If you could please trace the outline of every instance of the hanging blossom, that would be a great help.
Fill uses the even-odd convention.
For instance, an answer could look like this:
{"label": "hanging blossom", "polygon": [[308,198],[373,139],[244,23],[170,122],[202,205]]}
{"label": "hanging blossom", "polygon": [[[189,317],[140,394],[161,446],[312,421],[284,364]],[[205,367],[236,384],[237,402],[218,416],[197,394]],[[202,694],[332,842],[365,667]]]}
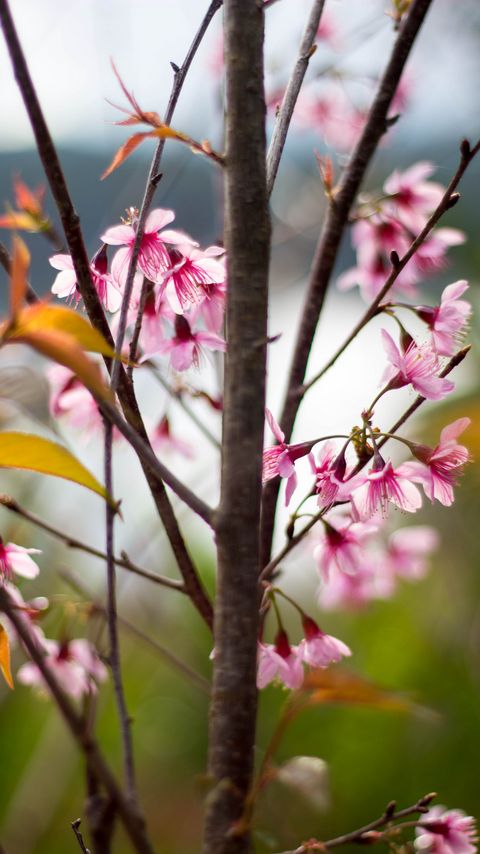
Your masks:
{"label": "hanging blossom", "polygon": [[[86,441],[103,430],[103,420],[96,402],[90,393],[71,370],[61,365],[53,365],[48,370],[47,374],[51,389],[51,393],[49,405],[51,414],[54,419],[64,417],[72,427],[82,432],[82,438]],[[121,435],[116,427],[114,430],[114,437],[118,439]]]}
{"label": "hanging blossom", "polygon": [[304,672],[298,647],[290,645],[287,633],[283,630],[279,630],[273,645],[259,642],[258,647],[257,687],[261,689],[274,680],[282,682],[287,688],[297,689],[303,684]]}
{"label": "hanging blossom", "polygon": [[443,806],[438,805],[431,808],[419,822],[416,828],[415,849],[426,854],[474,854],[477,850],[477,833],[475,819],[458,809],[448,810]]}
{"label": "hanging blossom", "polygon": [[12,543],[3,543],[0,537],[0,580],[4,579],[11,580],[15,574],[28,579],[32,579],[37,577],[40,571],[39,566],[28,556],[32,554],[42,554],[41,550],[33,548],[25,548]]}
{"label": "hanging blossom", "polygon": [[390,536],[385,554],[381,561],[382,570],[393,579],[397,577],[414,581],[422,579],[428,571],[427,558],[439,547],[439,534],[434,528],[427,526],[407,526],[396,531]]}
{"label": "hanging blossom", "polygon": [[287,507],[297,486],[298,480],[294,465],[296,460],[308,454],[315,442],[308,442],[291,445],[285,443],[285,435],[267,407],[265,411],[268,424],[278,443],[277,445],[263,451],[263,467],[262,478],[265,483],[277,476],[287,479],[285,502]]}
{"label": "hanging blossom", "polygon": [[454,500],[454,488],[470,456],[467,448],[455,442],[459,435],[465,431],[471,422],[469,418],[464,417],[459,419],[447,426],[441,431],[439,444],[433,448],[412,443],[412,452],[417,459],[404,464],[403,469],[407,476],[416,482],[422,485],[426,495],[432,502],[436,499],[445,506],[450,506]]}
{"label": "hanging blossom", "polygon": [[172,338],[158,342],[155,351],[145,355],[141,361],[145,361],[157,353],[164,354],[169,353],[172,367],[178,371],[185,371],[193,365],[198,369],[201,354],[204,347],[210,350],[223,352],[227,349],[225,340],[215,333],[207,331],[193,331],[187,318],[183,315],[175,315],[174,325],[175,333]]}
{"label": "hanging blossom", "polygon": [[[45,638],[42,643],[45,653],[44,662],[60,684],[64,691],[75,699],[79,699],[83,696],[96,692],[98,683],[105,681],[107,677],[107,670],[92,644],[84,639],[77,639],[61,643]],[[17,676],[18,680],[23,684],[35,687],[44,693],[46,687],[40,669],[32,662],[27,662],[20,667]]]}
{"label": "hanging blossom", "polygon": [[435,400],[440,400],[454,389],[454,385],[450,380],[438,376],[439,366],[437,355],[429,345],[417,346],[413,340],[402,354],[387,331],[382,328],[381,332],[384,346],[390,365],[386,370],[383,376],[383,381],[388,383],[388,389],[396,389],[410,384],[419,394],[428,399]]}
{"label": "hanging blossom", "polygon": [[422,161],[415,164],[403,172],[396,170],[388,177],[383,186],[384,191],[389,197],[382,208],[390,215],[397,218],[414,233],[421,231],[429,217],[438,206],[446,190],[442,185],[427,180],[435,170],[434,164],[428,161]]}
{"label": "hanging blossom", "polygon": [[435,307],[423,306],[415,306],[417,315],[431,328],[433,348],[438,355],[450,356],[454,354],[465,331],[471,312],[471,306],[467,301],[459,299],[469,287],[467,280],[460,280],[446,287],[442,293],[440,305]]}
{"label": "hanging blossom", "polygon": [[[95,255],[90,263],[90,272],[93,284],[101,302],[106,310],[113,313],[119,309],[122,301],[122,292],[120,287],[107,272],[108,261],[107,256],[107,249],[104,244]],[[50,257],[49,262],[53,268],[59,271],[51,288],[51,292],[60,298],[65,298],[78,304],[81,298],[80,292],[77,285],[77,278],[71,256],[67,254],[57,254]]]}
{"label": "hanging blossom", "polygon": [[[138,257],[138,269],[152,282],[161,284],[164,274],[171,266],[167,244],[189,244],[198,245],[186,235],[175,230],[166,229],[165,226],[174,220],[175,216],[172,210],[158,208],[151,211],[147,217]],[[111,277],[122,290],[125,284],[132,255],[138,223],[138,211],[131,207],[128,212],[128,218],[123,224],[108,228],[101,238],[105,244],[122,247],[116,253],[111,264]]]}
{"label": "hanging blossom", "polygon": [[349,574],[355,574],[358,567],[362,562],[362,555],[366,541],[379,529],[376,523],[355,522],[350,520],[342,525],[333,526],[330,522],[323,520],[324,528],[319,537],[319,541],[312,552],[323,581],[328,582],[332,569]]}
{"label": "hanging blossom", "polygon": [[325,668],[331,664],[339,662],[344,657],[351,656],[351,651],[348,646],[338,639],[323,632],[311,617],[304,615],[302,621],[305,634],[305,639],[300,642],[299,649],[299,653],[304,662],[312,667]]}
{"label": "hanging blossom", "polygon": [[350,477],[347,471],[344,451],[337,455],[332,442],[327,442],[320,451],[316,463],[313,454],[309,455],[310,464],[315,478],[315,491],[319,508],[324,509],[332,506],[335,501],[345,501],[350,499],[353,492],[365,481],[365,476],[361,474]]}
{"label": "hanging blossom", "polygon": [[208,289],[217,284],[223,284],[225,280],[225,268],[223,264],[215,259],[224,254],[224,248],[216,246],[211,246],[202,251],[194,245],[185,244],[168,250],[170,266],[164,273],[159,293],[159,297],[165,295],[172,309],[177,313],[182,314],[186,308],[202,302],[207,297]]}
{"label": "hanging blossom", "polygon": [[390,502],[405,512],[416,512],[422,504],[421,494],[417,488],[408,478],[408,474],[402,465],[395,470],[391,461],[386,462],[377,451],[372,468],[367,475],[365,483],[355,492],[355,505],[362,519],[370,519],[378,510],[385,516]]}
{"label": "hanging blossom", "polygon": [[[295,118],[301,126],[309,128],[320,134],[328,146],[341,152],[347,152],[351,150],[357,141],[363,129],[366,117],[365,112],[354,106],[341,85],[329,85],[328,89],[320,92],[314,84],[301,91],[295,110]],[[275,104],[280,101],[277,96]]]}
{"label": "hanging blossom", "polygon": [[174,435],[171,430],[170,420],[166,414],[160,420],[152,432],[149,433],[149,439],[153,449],[157,453],[167,453],[176,452],[190,459],[194,457],[194,453],[191,445]]}

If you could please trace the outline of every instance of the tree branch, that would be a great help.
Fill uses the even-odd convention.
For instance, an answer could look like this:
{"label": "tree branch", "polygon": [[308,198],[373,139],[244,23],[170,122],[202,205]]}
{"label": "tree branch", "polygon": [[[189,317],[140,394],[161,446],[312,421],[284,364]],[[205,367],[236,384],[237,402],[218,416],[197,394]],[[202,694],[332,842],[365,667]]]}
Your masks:
{"label": "tree branch", "polygon": [[267,189],[269,196],[273,189],[279,165],[292,117],[309,63],[311,57],[315,51],[315,41],[323,10],[326,0],[315,0],[312,7],[303,35],[300,46],[299,55],[289,81],[277,116],[274,130],[267,155]]}
{"label": "tree branch", "polygon": [[132,843],[138,854],[155,854],[147,835],[143,819],[136,811],[135,807],[124,794],[100,751],[96,742],[87,731],[84,722],[61,687],[56,677],[45,661],[44,653],[31,629],[28,619],[19,611],[5,587],[0,585],[0,609],[8,618],[31,659],[36,665],[69,730],[92,768],[117,806],[119,816]]}
{"label": "tree branch", "polygon": [[248,830],[234,824],[241,819],[252,781],[257,703],[256,678],[257,643],[259,623],[258,604],[259,541],[262,453],[264,424],[268,281],[270,233],[265,157],[265,101],[263,85],[263,4],[257,0],[224,0],[224,21],[227,93],[225,196],[225,239],[228,284],[227,303],[227,349],[225,375],[221,498],[215,521],[218,561],[218,583],[215,613],[215,654],[210,726],[209,770],[215,784],[208,801],[203,854],[243,854],[251,849]]}
{"label": "tree branch", "polygon": [[[432,0],[414,0],[402,25],[387,66],[381,80],[364,129],[341,179],[338,189],[328,211],[319,240],[312,266],[310,283],[305,303],[290,371],[285,401],[280,423],[281,428],[285,434],[285,442],[289,441],[303,394],[302,388],[310,352],[328,286],[350,210],[372,157],[382,136],[387,128],[387,115],[405,64]],[[274,480],[265,487],[262,509],[262,563],[267,563],[270,555],[279,485]]]}

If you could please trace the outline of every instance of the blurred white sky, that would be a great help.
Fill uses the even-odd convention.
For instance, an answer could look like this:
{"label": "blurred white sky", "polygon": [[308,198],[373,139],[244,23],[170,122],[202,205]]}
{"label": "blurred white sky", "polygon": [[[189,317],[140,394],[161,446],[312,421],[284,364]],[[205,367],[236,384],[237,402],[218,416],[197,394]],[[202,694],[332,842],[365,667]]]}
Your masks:
{"label": "blurred white sky", "polygon": [[[12,0],[11,6],[41,100],[57,142],[89,144],[102,147],[114,139],[122,142],[125,134],[111,126],[117,115],[104,99],[124,103],[108,62],[113,57],[129,89],[133,89],[142,106],[163,112],[173,76],[168,61],[181,61],[207,5],[206,0],[37,0]],[[479,32],[480,6],[477,0],[435,0],[411,65],[415,83],[415,102],[422,106],[405,122],[404,129],[436,124],[439,132],[457,126],[461,135],[475,130],[477,116],[471,105],[478,102],[478,81],[480,69]],[[389,0],[328,0],[327,6],[337,17],[341,27],[351,33],[361,24],[360,49],[355,49],[355,59],[367,73],[385,61],[393,30],[383,11],[389,8]],[[208,68],[208,55],[217,40],[222,18],[219,14],[200,52],[178,108],[176,124],[207,137],[214,117],[213,81]],[[287,76],[310,3],[306,0],[281,0],[268,11],[268,65],[277,78]],[[0,42],[0,76],[2,91],[1,151],[30,146],[32,137],[14,81],[4,43]],[[381,32],[376,36],[368,35],[372,28]]]}

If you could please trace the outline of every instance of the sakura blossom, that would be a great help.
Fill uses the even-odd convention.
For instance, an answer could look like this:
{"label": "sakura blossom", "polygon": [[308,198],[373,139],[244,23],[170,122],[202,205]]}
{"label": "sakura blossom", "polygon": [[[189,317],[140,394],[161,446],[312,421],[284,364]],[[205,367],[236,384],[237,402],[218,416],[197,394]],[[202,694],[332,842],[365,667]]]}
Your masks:
{"label": "sakura blossom", "polygon": [[463,334],[471,312],[471,306],[467,301],[459,299],[469,287],[467,280],[459,280],[446,287],[442,293],[440,305],[435,307],[423,306],[416,306],[416,311],[419,317],[427,323],[432,333],[433,347],[437,354],[448,356],[453,355]]}
{"label": "sakura blossom", "polygon": [[193,458],[194,454],[191,445],[178,437],[171,429],[170,420],[166,414],[160,420],[154,430],[150,432],[149,437],[152,447],[156,453],[169,453],[176,452],[188,458]]}
{"label": "sakura blossom", "polygon": [[[138,269],[150,280],[155,283],[162,283],[164,273],[171,267],[171,263],[168,251],[168,245],[185,244],[196,244],[186,234],[165,227],[174,220],[175,216],[172,210],[158,208],[151,211],[146,220],[144,233],[142,239],[138,259]],[[130,209],[127,221],[122,224],[108,228],[101,238],[105,244],[122,247],[116,253],[111,264],[111,276],[120,289],[124,287],[135,242],[138,219],[138,214],[134,209]]]}
{"label": "sakura blossom", "polygon": [[274,645],[259,642],[258,647],[257,687],[261,689],[274,680],[282,682],[287,688],[298,689],[303,682],[304,672],[298,647],[290,646],[286,631],[280,630],[277,635]]}
{"label": "sakura blossom", "polygon": [[315,86],[308,87],[300,94],[295,111],[295,117],[300,125],[310,128],[319,133],[326,143],[334,149],[343,152],[350,151],[358,139],[365,123],[365,113],[354,106],[341,85],[330,85],[327,89],[319,92]]}
{"label": "sakura blossom", "polygon": [[[112,313],[117,311],[120,307],[122,299],[122,292],[120,286],[107,271],[107,260],[106,247],[102,246],[90,263],[90,271],[94,287],[105,309]],[[52,293],[61,298],[65,298],[71,301],[79,302],[81,297],[77,287],[77,278],[71,257],[67,254],[57,254],[50,257],[49,262],[53,268],[59,271],[51,288]]]}
{"label": "sakura blossom", "polygon": [[362,554],[359,559],[354,573],[349,574],[333,569],[330,574],[327,582],[320,585],[318,592],[318,600],[321,608],[327,610],[356,610],[362,608],[373,600],[391,598],[394,588],[391,577],[386,577],[384,573],[379,572],[378,564],[369,556]]}
{"label": "sakura blossom", "polygon": [[427,526],[408,526],[393,532],[390,536],[383,564],[385,571],[395,577],[399,577],[415,581],[424,577],[428,570],[427,559],[438,547],[439,543],[439,534],[434,528]]}
{"label": "sakura blossom", "polygon": [[[85,695],[96,692],[98,683],[105,681],[107,677],[107,671],[105,666],[98,656],[94,647],[86,639],[77,639],[60,643],[46,638],[42,641],[45,652],[45,663],[52,672],[65,692],[75,699],[79,699]],[[27,662],[20,667],[17,677],[22,684],[35,687],[43,692],[45,688],[43,677],[37,665],[32,662]]]}
{"label": "sakura blossom", "polygon": [[385,193],[390,197],[384,208],[389,215],[397,218],[409,229],[414,233],[421,231],[430,214],[435,210],[441,200],[446,189],[441,185],[427,180],[435,170],[434,164],[428,161],[422,161],[415,164],[403,172],[396,170],[386,180],[383,187]]}
{"label": "sakura blossom", "polygon": [[434,351],[427,345],[418,346],[413,340],[402,354],[387,331],[382,328],[381,332],[385,351],[390,364],[383,376],[383,381],[388,383],[388,389],[395,389],[410,384],[419,394],[428,399],[435,400],[440,400],[454,389],[454,385],[450,380],[438,376],[439,368],[438,358]]}
{"label": "sakura blossom", "polygon": [[323,519],[324,528],[319,537],[319,541],[314,548],[313,553],[319,572],[324,582],[328,582],[332,569],[354,575],[357,570],[358,566],[362,564],[362,553],[366,542],[377,530],[378,525],[371,523],[346,521],[343,524],[339,523],[335,526]]}
{"label": "sakura blossom", "polygon": [[324,668],[328,667],[330,664],[339,662],[343,657],[347,657],[351,655],[351,651],[348,646],[338,639],[325,633],[321,630],[313,619],[305,615],[302,621],[305,633],[305,638],[299,646],[299,652],[305,663],[313,667]]}
{"label": "sakura blossom", "polygon": [[159,341],[155,351],[144,355],[141,361],[145,361],[157,353],[164,354],[170,353],[171,367],[178,371],[184,371],[192,366],[199,367],[200,356],[204,348],[224,352],[226,348],[226,341],[215,333],[207,331],[193,331],[185,315],[175,315],[174,327],[175,333],[173,337],[167,340]]}
{"label": "sakura blossom", "polygon": [[[86,441],[103,429],[103,421],[96,402],[90,393],[71,370],[60,365],[54,365],[48,369],[48,379],[51,387],[50,408],[51,413],[54,418],[65,417],[73,428],[81,431],[83,439]],[[115,431],[117,439],[120,434]]]}
{"label": "sakura blossom", "polygon": [[374,458],[374,463],[368,474],[365,483],[355,492],[355,503],[362,519],[370,519],[379,509],[383,514],[387,514],[388,502],[392,503],[405,512],[413,513],[420,508],[422,501],[420,493],[415,485],[409,481],[406,471],[401,466],[395,469],[391,461],[385,462],[379,454]]}
{"label": "sakura blossom", "polygon": [[477,833],[475,819],[458,809],[448,810],[443,806],[438,805],[429,809],[416,828],[415,848],[420,852],[428,852],[428,854],[474,854],[477,850]]}
{"label": "sakura blossom", "polygon": [[165,294],[170,305],[175,312],[182,314],[186,307],[200,303],[206,298],[209,288],[217,284],[223,284],[225,279],[225,267],[216,259],[225,252],[221,247],[211,246],[204,250],[200,250],[194,245],[185,244],[168,250],[170,266],[164,273],[159,294]]}
{"label": "sakura blossom", "polygon": [[30,556],[32,554],[42,554],[41,550],[34,548],[25,548],[14,543],[3,543],[0,537],[0,579],[12,580],[14,574],[29,579],[36,578],[39,574],[40,570],[38,566]]}
{"label": "sakura blossom", "polygon": [[263,451],[263,470],[262,475],[264,484],[276,476],[287,479],[285,503],[288,505],[295,490],[298,482],[294,464],[296,460],[308,454],[312,446],[312,442],[290,445],[285,443],[285,436],[268,407],[266,411],[266,418],[272,432],[279,444]]}
{"label": "sakura blossom", "polygon": [[321,509],[330,507],[336,501],[344,501],[349,499],[354,491],[364,482],[365,476],[361,474],[350,477],[347,471],[344,452],[336,456],[333,443],[327,442],[320,451],[316,464],[312,454],[308,455],[312,470],[315,477],[315,489],[318,505]]}
{"label": "sakura blossom", "polygon": [[457,443],[456,439],[471,423],[469,418],[461,418],[446,427],[441,431],[439,444],[434,449],[420,445],[412,444],[412,450],[417,459],[404,464],[404,470],[409,477],[422,485],[426,495],[432,502],[436,499],[445,506],[450,506],[454,500],[454,487],[463,470],[464,465],[469,461],[469,453],[466,447]]}

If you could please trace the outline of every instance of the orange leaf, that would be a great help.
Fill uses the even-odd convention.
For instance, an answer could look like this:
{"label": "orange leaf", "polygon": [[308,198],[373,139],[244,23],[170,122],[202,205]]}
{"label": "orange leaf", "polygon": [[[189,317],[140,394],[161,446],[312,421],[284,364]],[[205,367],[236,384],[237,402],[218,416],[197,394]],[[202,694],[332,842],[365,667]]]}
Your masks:
{"label": "orange leaf", "polygon": [[8,635],[4,627],[0,624],[0,669],[9,688],[13,690],[14,689],[14,685],[10,667],[10,647]]}
{"label": "orange leaf", "polygon": [[34,217],[39,218],[42,216],[42,201],[45,191],[44,187],[40,187],[33,191],[17,176],[13,181],[15,200],[18,208],[30,214]]}
{"label": "orange leaf", "polygon": [[43,302],[38,302],[33,305],[27,306],[19,313],[14,326],[7,335],[10,339],[24,336],[33,332],[44,332],[48,330],[55,330],[71,336],[80,347],[85,350],[98,353],[113,358],[115,354],[112,348],[98,331],[79,313],[64,306],[53,305]]}
{"label": "orange leaf", "polygon": [[297,694],[307,694],[305,705],[310,706],[338,703],[350,705],[364,705],[377,708],[405,711],[412,706],[410,702],[396,694],[348,671],[337,669],[328,670],[318,669],[313,669],[306,675],[303,685]]}
{"label": "orange leaf", "polygon": [[134,134],[119,148],[109,166],[101,176],[101,180],[103,180],[119,167],[141,143],[145,139],[157,133],[156,132],[146,132]]}
{"label": "orange leaf", "polygon": [[0,217],[0,227],[2,228],[17,229],[31,231],[39,231],[39,222],[30,213],[26,212],[11,211]]}
{"label": "orange leaf", "polygon": [[14,236],[13,241],[13,251],[11,269],[10,301],[11,305],[10,311],[11,317],[14,321],[23,304],[27,285],[27,273],[30,261],[30,253],[25,243],[18,236]]}

